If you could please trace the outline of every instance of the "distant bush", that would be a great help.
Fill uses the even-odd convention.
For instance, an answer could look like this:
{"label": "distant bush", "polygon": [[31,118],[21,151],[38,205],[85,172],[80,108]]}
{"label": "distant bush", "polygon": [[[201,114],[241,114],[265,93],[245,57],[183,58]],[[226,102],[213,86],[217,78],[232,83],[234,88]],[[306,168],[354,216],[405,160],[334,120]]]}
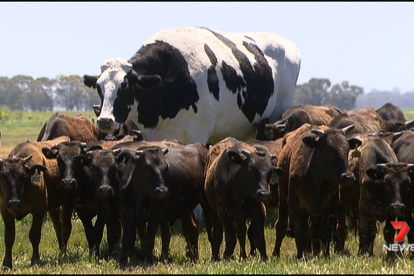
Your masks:
{"label": "distant bush", "polygon": [[13,114],[11,110],[7,107],[3,106],[0,106],[0,121],[6,121],[11,119]]}

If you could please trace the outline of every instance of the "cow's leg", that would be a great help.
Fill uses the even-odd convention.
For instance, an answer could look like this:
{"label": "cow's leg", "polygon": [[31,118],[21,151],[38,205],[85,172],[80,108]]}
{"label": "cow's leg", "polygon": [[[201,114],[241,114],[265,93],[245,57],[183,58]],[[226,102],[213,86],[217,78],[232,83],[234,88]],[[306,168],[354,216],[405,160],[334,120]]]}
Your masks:
{"label": "cow's leg", "polygon": [[[286,196],[280,196],[279,205],[279,211],[278,218],[275,224],[275,232],[276,237],[275,244],[273,252],[273,256],[280,257],[280,251],[282,243],[283,240],[286,234],[288,224],[289,212]],[[290,218],[291,220],[291,215]]]}
{"label": "cow's leg", "polygon": [[15,220],[14,216],[1,206],[1,212],[4,224],[4,229],[5,251],[5,256],[3,260],[3,269],[5,270],[12,269],[12,251],[15,240]]}
{"label": "cow's leg", "polygon": [[254,243],[260,253],[261,257],[263,261],[267,261],[268,259],[268,255],[267,253],[264,227],[265,215],[265,206],[258,202],[254,204],[254,208],[253,208],[251,217],[252,219],[251,224],[249,230],[253,226],[252,234],[253,236]]}
{"label": "cow's leg", "polygon": [[[41,238],[41,234],[43,223],[46,213],[46,211],[40,211],[40,212],[32,214],[32,223],[31,227],[29,231],[29,239],[32,245],[33,253],[32,252],[31,265],[33,265],[39,263],[40,259],[39,246]],[[46,210],[46,207],[41,209]]]}
{"label": "cow's leg", "polygon": [[255,256],[256,252],[256,248],[257,248],[255,244],[254,237],[255,239],[255,232],[253,223],[250,223],[249,227],[248,228],[247,235],[250,242],[250,256]]}
{"label": "cow's leg", "polygon": [[216,261],[220,261],[220,254],[219,256],[220,249],[223,239],[223,226],[218,215],[215,211],[212,210],[211,214],[212,224],[212,231],[211,229],[212,235],[212,244],[211,242],[213,260]]}
{"label": "cow's leg", "polygon": [[121,200],[120,209],[120,216],[122,227],[123,232],[122,237],[122,246],[120,254],[119,262],[121,266],[127,265],[128,260],[128,256],[131,261],[134,255],[134,251],[136,235],[136,225],[135,206],[133,207],[123,204]]}
{"label": "cow's leg", "polygon": [[143,241],[143,245],[146,251],[146,262],[151,265],[152,265],[154,261],[153,258],[153,253],[155,242],[155,238],[158,227],[160,223],[159,222],[159,212],[151,212],[149,216],[150,218],[148,222],[147,231],[147,232]]}
{"label": "cow's leg", "polygon": [[160,227],[162,243],[161,258],[164,259],[169,259],[169,251],[171,239],[171,225],[167,222],[169,221],[161,220],[159,226],[160,224]]}
{"label": "cow's leg", "polygon": [[312,215],[310,220],[309,229],[312,247],[313,255],[317,256],[320,252],[321,249],[320,244],[321,240],[320,238],[321,214],[319,213],[320,214]]}
{"label": "cow's leg", "polygon": [[330,244],[333,232],[332,226],[336,221],[336,216],[335,216],[329,212],[329,209],[323,212],[321,217],[319,231],[321,232],[319,233],[322,249],[321,247],[322,251],[324,257],[329,257],[330,255]]}
{"label": "cow's leg", "polygon": [[239,240],[240,256],[241,258],[245,259],[247,258],[246,247],[246,236],[247,230],[246,221],[240,222],[242,221],[238,221],[237,223],[236,221],[236,231],[238,242]]}
{"label": "cow's leg", "polygon": [[186,253],[187,257],[190,257],[192,262],[196,262],[199,258],[198,243],[199,234],[198,225],[198,220],[196,215],[192,212],[191,213],[191,214],[184,216],[181,218],[183,234],[186,240],[187,246],[187,251]]}
{"label": "cow's leg", "polygon": [[305,211],[298,208],[293,208],[291,211],[291,217],[293,221],[295,232],[295,239],[297,250],[297,259],[301,261],[304,257],[304,253],[306,249],[309,236],[309,225],[308,220],[309,216],[308,215]]}
{"label": "cow's leg", "polygon": [[122,233],[122,229],[121,224],[119,218],[119,205],[115,203],[115,198],[109,197],[111,198],[100,198],[99,207],[100,212],[104,218],[104,223],[107,227],[107,231],[108,251],[109,255],[112,255],[115,251],[115,250],[119,248]]}
{"label": "cow's leg", "polygon": [[337,220],[337,233],[335,243],[335,253],[340,253],[344,252],[345,248],[345,242],[347,238],[348,234],[348,228],[346,224],[346,206],[345,204],[340,202],[338,206],[338,209],[336,214]]}
{"label": "cow's leg", "polygon": [[56,235],[59,246],[60,251],[63,252],[64,250],[64,246],[62,240],[62,234],[61,236],[62,231],[61,214],[61,208],[56,208],[58,209],[49,210],[48,213],[52,221],[53,225]]}
{"label": "cow's leg", "polygon": [[[388,246],[393,243],[394,243],[394,239],[396,232],[396,231],[393,226],[392,227],[391,221],[395,221],[395,218],[387,218],[385,221],[385,226],[384,224],[383,232],[385,243]],[[397,256],[402,257],[403,255],[402,251],[396,251],[398,252],[392,251],[388,251],[387,254],[388,257],[395,257]]]}
{"label": "cow's leg", "polygon": [[225,239],[225,248],[223,256],[224,259],[229,260],[234,258],[234,250],[237,242],[236,233],[234,227],[234,221],[225,213],[224,208],[219,208],[218,211],[218,215],[222,224],[224,229]]}
{"label": "cow's leg", "polygon": [[67,251],[68,241],[70,237],[72,229],[72,217],[74,209],[74,205],[72,200],[69,197],[62,206],[62,235],[63,251],[65,252]]}
{"label": "cow's leg", "polygon": [[96,254],[96,236],[94,231],[94,227],[92,221],[96,214],[95,212],[91,213],[89,213],[87,209],[82,207],[76,207],[76,212],[82,223],[84,228],[86,238],[88,243],[90,256],[91,255]]}
{"label": "cow's leg", "polygon": [[367,215],[363,215],[361,212],[360,221],[359,229],[360,227],[359,235],[360,243],[359,250],[359,254],[362,255],[367,253],[370,255],[368,256],[373,256],[373,251],[374,243],[377,232],[377,226],[376,221],[373,215],[371,214]]}

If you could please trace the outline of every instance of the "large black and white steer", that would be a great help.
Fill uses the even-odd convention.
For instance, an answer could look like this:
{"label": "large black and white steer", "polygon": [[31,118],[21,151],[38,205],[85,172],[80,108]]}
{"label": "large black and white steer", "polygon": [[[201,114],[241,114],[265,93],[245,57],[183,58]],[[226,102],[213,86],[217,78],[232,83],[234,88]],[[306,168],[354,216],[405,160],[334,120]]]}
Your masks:
{"label": "large black and white steer", "polygon": [[300,69],[301,56],[297,46],[290,41],[274,34],[265,32],[243,33],[225,33],[206,28],[190,27],[165,30],[153,35],[129,60],[115,59],[103,62],[100,76],[84,75],[84,85],[96,88],[101,98],[100,115],[97,120],[98,127],[103,131],[111,132],[128,119],[132,120],[142,132],[146,140],[176,139],[185,144],[198,142],[203,144],[216,142],[229,136],[239,139],[254,138],[257,125],[265,118],[274,123],[286,109],[291,108],[295,88]]}

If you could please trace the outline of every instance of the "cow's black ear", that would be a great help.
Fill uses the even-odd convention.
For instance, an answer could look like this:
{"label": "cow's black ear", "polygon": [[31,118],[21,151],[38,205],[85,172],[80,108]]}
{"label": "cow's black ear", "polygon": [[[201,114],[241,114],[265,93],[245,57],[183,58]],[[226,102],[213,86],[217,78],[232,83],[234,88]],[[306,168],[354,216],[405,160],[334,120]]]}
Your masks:
{"label": "cow's black ear", "polygon": [[98,80],[99,76],[94,76],[84,75],[83,78],[84,79],[84,83],[87,87],[91,87],[96,88],[97,78]]}
{"label": "cow's black ear", "polygon": [[366,174],[372,179],[377,180],[383,179],[384,175],[385,175],[383,170],[376,168],[370,168],[366,170]]}
{"label": "cow's black ear", "polygon": [[104,148],[100,145],[93,145],[89,147],[84,149],[86,152],[96,150],[101,150]]}
{"label": "cow's black ear", "polygon": [[273,166],[273,168],[272,168],[274,172],[275,173],[279,176],[283,176],[283,172],[284,173],[282,168],[281,167],[277,167]]}
{"label": "cow's black ear", "polygon": [[319,139],[319,137],[317,136],[306,136],[302,138],[302,142],[307,146],[311,148],[316,147],[317,143]]}
{"label": "cow's black ear", "polygon": [[37,165],[29,166],[25,165],[26,170],[28,173],[33,175],[36,171],[37,170],[39,172],[43,172],[47,171],[47,168],[44,166],[39,164],[35,164]]}
{"label": "cow's black ear", "polygon": [[349,142],[350,149],[355,149],[360,146],[362,145],[362,141],[356,138],[350,138],[352,139],[348,139],[348,144]]}
{"label": "cow's black ear", "polygon": [[143,89],[147,89],[155,86],[159,84],[161,80],[161,77],[158,75],[140,75],[137,80],[137,84],[139,88]]}
{"label": "cow's black ear", "polygon": [[42,152],[47,159],[53,159],[57,158],[58,151],[57,150],[53,150],[47,147],[43,147],[42,150]]}

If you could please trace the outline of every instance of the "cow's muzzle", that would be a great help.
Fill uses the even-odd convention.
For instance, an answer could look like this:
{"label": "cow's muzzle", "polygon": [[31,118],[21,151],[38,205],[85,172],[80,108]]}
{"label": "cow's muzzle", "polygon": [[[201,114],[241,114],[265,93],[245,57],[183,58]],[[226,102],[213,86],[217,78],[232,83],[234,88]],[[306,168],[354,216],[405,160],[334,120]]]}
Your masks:
{"label": "cow's muzzle", "polygon": [[263,202],[267,202],[269,200],[271,193],[270,191],[266,189],[261,189],[263,190],[258,190],[256,193],[256,199],[259,201]]}
{"label": "cow's muzzle", "polygon": [[164,198],[168,196],[168,188],[166,187],[157,187],[156,189],[155,187],[154,194],[155,198],[160,199]]}
{"label": "cow's muzzle", "polygon": [[15,210],[19,209],[22,205],[22,204],[21,200],[17,199],[12,199],[8,201],[8,208],[12,209],[10,210]]}
{"label": "cow's muzzle", "polygon": [[98,118],[97,121],[97,125],[100,130],[104,132],[112,132],[116,129],[114,120],[111,118]]}
{"label": "cow's muzzle", "polygon": [[61,184],[60,182],[60,187],[63,189],[69,190],[76,189],[77,187],[77,182],[76,180],[72,178],[67,178],[69,179],[62,179]]}
{"label": "cow's muzzle", "polygon": [[406,209],[405,205],[401,203],[393,203],[386,209],[388,209],[387,212],[389,214],[392,216],[396,216],[403,215],[405,213]]}
{"label": "cow's muzzle", "polygon": [[109,185],[105,185],[98,188],[98,196],[103,197],[111,197],[115,195],[114,189],[110,186]]}

